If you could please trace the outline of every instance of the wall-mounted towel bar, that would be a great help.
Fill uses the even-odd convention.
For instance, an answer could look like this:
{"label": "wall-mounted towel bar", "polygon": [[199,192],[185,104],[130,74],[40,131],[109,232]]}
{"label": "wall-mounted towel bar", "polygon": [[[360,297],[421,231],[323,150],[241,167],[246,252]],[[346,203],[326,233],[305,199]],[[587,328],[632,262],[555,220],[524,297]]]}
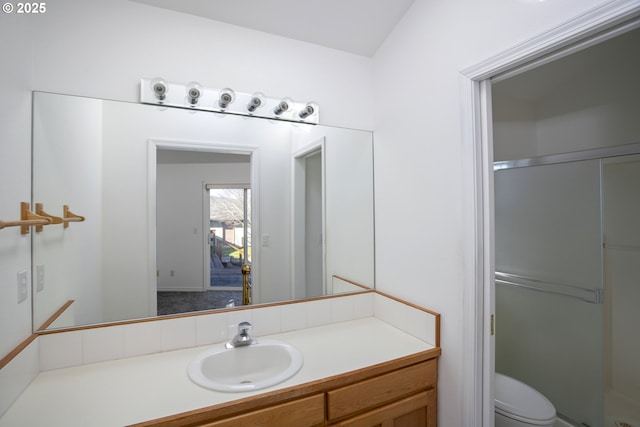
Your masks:
{"label": "wall-mounted towel bar", "polygon": [[47,217],[39,215],[30,211],[30,202],[21,202],[21,219],[14,221],[4,221],[0,220],[0,229],[17,226],[21,226],[21,234],[29,234],[29,227],[34,226],[39,226],[51,224],[51,220]]}
{"label": "wall-mounted towel bar", "polygon": [[[60,217],[54,216],[47,213],[43,210],[43,204],[41,203],[36,203],[35,205],[36,209],[35,210],[37,215],[47,218],[50,220],[50,224],[61,224],[62,222],[62,218]],[[35,226],[35,231],[40,233],[43,229],[44,225],[40,224]]]}
{"label": "wall-mounted towel bar", "polygon": [[548,282],[541,280],[513,274],[495,271],[495,283],[498,284],[524,288],[535,291],[561,296],[568,297],[595,304],[602,304],[604,301],[604,290],[600,288],[593,290],[570,285],[561,284]]}
{"label": "wall-mounted towel bar", "polygon": [[0,220],[0,229],[17,226],[21,227],[20,234],[29,234],[31,226],[35,226],[37,232],[41,232],[44,225],[59,224],[63,224],[66,229],[70,222],[83,222],[85,218],[70,211],[68,205],[63,205],[63,217],[58,217],[45,212],[41,203],[36,203],[36,213],[30,211],[30,202],[21,202],[21,219],[14,221],[4,221]]}
{"label": "wall-mounted towel bar", "polygon": [[81,222],[85,221],[85,217],[76,214],[70,211],[68,205],[64,205],[63,208],[63,216],[62,221],[64,225],[64,229],[68,227],[70,222]]}

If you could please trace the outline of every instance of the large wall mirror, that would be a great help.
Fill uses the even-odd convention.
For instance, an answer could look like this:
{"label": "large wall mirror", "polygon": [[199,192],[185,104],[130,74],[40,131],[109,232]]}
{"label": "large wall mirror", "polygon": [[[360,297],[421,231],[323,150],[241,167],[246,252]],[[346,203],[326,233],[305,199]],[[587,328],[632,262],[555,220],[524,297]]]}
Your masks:
{"label": "large wall mirror", "polygon": [[62,218],[64,206],[85,221],[48,225],[33,231],[33,329],[71,327],[242,305],[242,265],[248,265],[253,305],[299,299],[374,288],[373,140],[371,132],[270,120],[48,93],[33,93],[33,206],[37,203],[42,213]]}

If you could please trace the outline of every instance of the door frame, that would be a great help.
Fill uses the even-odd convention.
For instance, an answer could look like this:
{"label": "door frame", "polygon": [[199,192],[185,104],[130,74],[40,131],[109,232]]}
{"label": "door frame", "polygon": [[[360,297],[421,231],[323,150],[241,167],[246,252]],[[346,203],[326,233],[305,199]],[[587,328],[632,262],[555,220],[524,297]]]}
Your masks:
{"label": "door frame", "polygon": [[573,19],[523,43],[461,71],[459,76],[462,116],[463,179],[465,183],[464,198],[465,247],[464,258],[463,341],[463,413],[464,425],[490,427],[494,426],[494,397],[493,378],[495,371],[495,353],[494,324],[495,289],[494,280],[495,266],[493,168],[493,152],[491,102],[491,80],[497,81],[549,62],[609,39],[640,26],[640,4],[635,0],[616,0],[604,4],[577,16]]}
{"label": "door frame", "polygon": [[326,139],[323,137],[311,142],[292,154],[292,177],[291,181],[292,203],[292,210],[291,214],[292,222],[292,268],[291,295],[295,299],[302,295],[306,297],[306,286],[302,288],[306,281],[306,247],[305,243],[307,238],[305,225],[306,211],[305,207],[306,193],[305,185],[306,177],[306,170],[305,161],[307,157],[320,153],[322,166],[321,176],[322,244],[322,277],[324,294],[331,294],[333,289],[327,289],[331,285],[326,276],[326,250],[325,231],[326,227],[325,206],[325,191]]}
{"label": "door frame", "polygon": [[[148,274],[149,279],[148,288],[150,305],[149,309],[157,310],[157,249],[156,228],[157,216],[156,212],[157,168],[157,149],[164,149],[187,151],[193,151],[249,155],[251,166],[250,181],[252,197],[251,206],[252,233],[259,234],[259,148],[253,145],[229,144],[215,142],[149,138],[148,143],[148,175],[147,179],[148,185],[147,199],[148,233]],[[259,244],[252,248],[252,259],[256,262],[252,264],[253,289],[256,294],[260,288],[259,277]],[[204,261],[203,274],[203,288],[208,281],[209,261],[207,251],[204,251],[205,244],[208,244],[208,233],[203,233],[203,257]],[[204,206],[200,209],[204,212]]]}
{"label": "door frame", "polygon": [[[210,189],[233,189],[252,190],[251,183],[222,183],[202,182],[203,194],[203,229],[210,229]],[[211,286],[211,271],[209,258],[210,254],[206,248],[210,248],[210,234],[209,232],[204,242],[205,251],[204,258],[205,259],[204,268],[205,273],[203,282],[204,290],[221,291],[227,290],[242,291],[242,285],[235,287],[231,287]],[[246,241],[247,234],[245,234],[244,239],[245,243],[243,247],[248,248]],[[246,205],[247,202],[245,197],[243,205]],[[253,245],[253,240],[252,242],[251,248]],[[246,250],[245,254],[249,252]],[[252,192],[251,199],[253,196]]]}

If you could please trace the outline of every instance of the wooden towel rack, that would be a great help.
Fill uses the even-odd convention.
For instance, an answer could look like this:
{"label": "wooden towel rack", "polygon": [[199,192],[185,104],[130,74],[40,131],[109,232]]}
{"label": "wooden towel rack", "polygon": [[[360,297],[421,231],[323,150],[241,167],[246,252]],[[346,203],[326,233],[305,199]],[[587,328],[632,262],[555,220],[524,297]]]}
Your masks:
{"label": "wooden towel rack", "polygon": [[[63,221],[63,219],[59,217],[51,215],[47,213],[43,210],[43,204],[41,203],[36,203],[35,206],[36,206],[35,213],[40,216],[50,219],[50,223],[48,224],[61,224]],[[44,225],[40,224],[36,226],[36,232],[40,232],[44,229],[43,228]]]}
{"label": "wooden towel rack", "polygon": [[14,221],[4,221],[0,220],[0,229],[11,227],[20,226],[20,234],[29,234],[31,226],[36,226],[36,232],[41,232],[44,225],[59,224],[63,224],[66,229],[70,222],[81,222],[85,220],[85,217],[76,214],[70,211],[68,204],[63,206],[63,217],[51,215],[43,210],[43,203],[36,203],[36,213],[30,211],[30,202],[21,202],[21,219]]}
{"label": "wooden towel rack", "polygon": [[30,202],[21,202],[21,219],[16,221],[4,221],[0,220],[0,229],[8,227],[21,226],[20,233],[23,234],[29,234],[29,226],[40,226],[50,224],[51,220],[48,218],[37,214],[30,211]]}
{"label": "wooden towel rack", "polygon": [[76,214],[70,211],[68,205],[64,205],[63,208],[63,214],[62,221],[64,225],[64,229],[68,227],[70,222],[81,222],[85,221],[85,217]]}

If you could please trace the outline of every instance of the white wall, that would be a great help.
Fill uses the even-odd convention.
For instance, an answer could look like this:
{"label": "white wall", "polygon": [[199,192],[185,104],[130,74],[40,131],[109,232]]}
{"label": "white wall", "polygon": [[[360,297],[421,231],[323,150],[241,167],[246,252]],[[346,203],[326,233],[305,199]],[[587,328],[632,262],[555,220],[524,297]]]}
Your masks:
{"label": "white wall", "polygon": [[[240,92],[260,91],[273,96],[288,96],[299,100],[313,99],[323,107],[322,123],[372,129],[371,99],[372,61],[366,58],[208,20],[150,7],[125,0],[101,1],[60,0],[48,5],[47,12],[39,16],[0,14],[0,39],[11,42],[0,43],[0,52],[3,64],[0,70],[0,88],[4,101],[0,107],[0,150],[0,219],[9,220],[18,219],[20,201],[30,201],[31,90],[39,90],[130,101],[138,100],[138,82],[141,77],[162,76],[170,81],[185,82],[196,80],[208,87],[231,87]],[[15,229],[0,230],[0,355],[5,355],[31,332],[31,308],[28,302],[18,305],[16,295],[16,273],[30,270],[29,237],[24,237]]]}
{"label": "white wall", "polygon": [[[123,0],[101,1],[58,0],[37,23],[34,49],[34,86],[40,89],[111,99],[138,101],[138,82],[140,78],[161,76],[168,80],[185,83],[195,80],[206,87],[218,88],[229,87],[241,92],[261,91],[270,96],[286,96],[302,100],[313,99],[322,106],[322,123],[369,129],[372,125],[371,106],[371,61],[363,57],[188,15]],[[359,108],[350,108],[357,103]]]}
{"label": "white wall", "polygon": [[[63,204],[68,205],[71,211],[86,218],[82,223],[70,223],[66,229],[62,224],[43,227],[42,232],[34,232],[32,238],[34,271],[32,276],[37,277],[36,266],[44,267],[44,288],[34,293],[34,326],[39,327],[69,300],[74,300],[73,308],[67,320],[73,321],[67,325],[102,322],[101,292],[102,286],[101,276],[102,264],[101,240],[102,206],[101,191],[95,191],[103,186],[101,181],[102,125],[102,102],[74,97],[60,97],[49,94],[37,93],[34,98],[33,133],[34,144],[33,163],[33,198],[36,203],[42,203],[44,211],[55,216],[63,216]],[[58,321],[56,326],[64,326]]]}
{"label": "white wall", "polygon": [[640,104],[638,100],[640,93],[637,77],[640,73],[640,57],[637,53],[640,42],[640,30],[635,30],[607,42],[602,46],[596,46],[579,54],[586,56],[592,51],[601,52],[588,63],[586,72],[580,74],[580,78],[572,79],[535,104],[537,120],[537,136],[539,151],[543,153],[565,152],[634,143],[640,143]]}
{"label": "white wall", "polygon": [[495,160],[509,160],[627,144],[640,142],[640,105],[637,101],[640,96],[640,87],[637,83],[637,77],[640,73],[640,56],[634,55],[640,43],[640,30],[635,30],[551,63],[495,84],[493,93],[494,151]]}
{"label": "white wall", "polygon": [[319,142],[323,142],[325,175],[324,179],[325,203],[324,233],[325,247],[330,249],[325,251],[325,283],[329,286],[332,282],[332,276],[337,275],[365,286],[371,286],[374,282],[374,213],[372,209],[374,201],[374,184],[370,178],[373,174],[373,157],[372,136],[370,132],[316,126],[308,128],[293,128],[293,152],[300,152]]}
{"label": "white wall", "polygon": [[[253,224],[254,230],[272,235],[271,245],[260,252],[258,272],[254,276],[258,285],[256,301],[267,302],[290,299],[290,217],[290,174],[289,170],[291,146],[290,137],[292,125],[284,122],[269,123],[262,120],[250,120],[237,116],[218,116],[176,109],[159,110],[155,107],[136,104],[105,103],[103,130],[103,253],[104,257],[103,282],[110,285],[103,288],[105,306],[104,313],[106,319],[117,320],[149,316],[155,314],[155,305],[149,298],[149,289],[155,289],[155,269],[146,262],[149,240],[146,226],[149,215],[147,204],[149,188],[148,178],[149,168],[144,166],[148,163],[149,137],[174,143],[216,145],[241,149],[255,148],[258,175],[252,178],[257,188],[259,223]],[[196,219],[186,216],[182,227],[198,242],[204,242],[201,215]],[[124,235],[128,251],[122,251]],[[202,272],[202,256],[196,260]],[[198,234],[192,234],[195,227]],[[151,287],[140,286],[146,283]]]}
{"label": "white wall", "polygon": [[[467,226],[463,221],[474,217],[463,212],[464,194],[473,194],[473,190],[465,190],[471,183],[462,181],[463,156],[471,155],[470,148],[462,146],[460,129],[459,72],[463,70],[605,2],[600,0],[569,0],[561,2],[538,2],[495,0],[479,2],[471,0],[417,0],[374,57],[374,110],[376,198],[376,284],[378,289],[442,313],[441,338],[443,351],[440,367],[438,418],[441,425],[463,426],[463,306],[464,246],[473,242],[462,232]],[[398,233],[408,224],[415,225],[406,232]]]}
{"label": "white wall", "polygon": [[[20,219],[20,202],[31,200],[31,151],[30,147],[31,135],[31,84],[33,71],[31,61],[31,27],[3,13],[0,19],[0,55],[4,66],[0,67],[0,91],[4,100],[0,105],[0,196],[0,219],[6,221]],[[21,271],[30,272],[30,237],[20,235],[19,227],[0,230],[0,355],[4,356],[31,333],[31,305],[28,300],[17,305],[17,273]],[[13,39],[13,43],[5,42]]]}
{"label": "white wall", "polygon": [[535,109],[531,102],[510,98],[505,96],[497,97],[494,92],[493,105],[493,135],[494,161],[498,161],[520,159],[538,156]]}
{"label": "white wall", "polygon": [[197,291],[203,289],[205,265],[204,250],[205,239],[202,233],[210,234],[208,229],[203,230],[204,202],[205,191],[203,184],[250,184],[251,179],[250,163],[191,164],[158,164],[157,171],[157,262],[158,275],[157,280],[158,290],[179,291]]}

